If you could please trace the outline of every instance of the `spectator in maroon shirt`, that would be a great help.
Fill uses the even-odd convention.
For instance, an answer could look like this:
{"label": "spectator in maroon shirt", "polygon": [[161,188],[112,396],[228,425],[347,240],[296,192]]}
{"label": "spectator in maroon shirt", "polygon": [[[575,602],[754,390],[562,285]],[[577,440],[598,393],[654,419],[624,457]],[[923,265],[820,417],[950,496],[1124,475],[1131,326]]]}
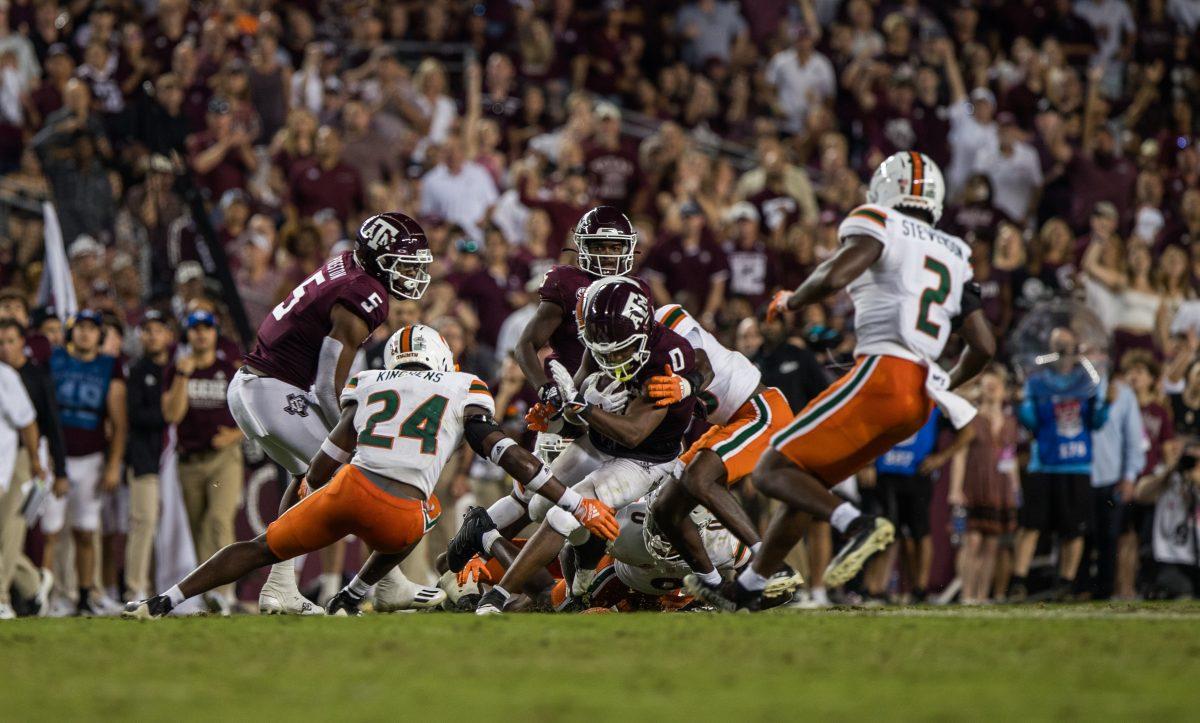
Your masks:
{"label": "spectator in maroon shirt", "polygon": [[547,213],[551,221],[551,236],[548,250],[551,256],[557,256],[562,248],[568,244],[572,230],[579,219],[593,204],[589,194],[587,172],[583,166],[568,166],[564,179],[552,189],[542,187],[539,170],[532,163],[523,166],[514,182],[521,190],[520,197],[521,203],[531,209],[540,209]]}
{"label": "spectator in maroon shirt", "polygon": [[491,347],[495,346],[500,327],[513,308],[508,300],[510,292],[520,290],[522,285],[519,275],[512,273],[508,259],[508,247],[502,235],[496,229],[489,229],[486,249],[473,239],[461,238],[455,243],[459,253],[455,269],[446,278],[455,289],[459,299],[471,304],[479,320],[479,339]]}
{"label": "spectator in maroon shirt", "polygon": [[636,192],[639,171],[636,145],[623,139],[621,135],[621,112],[614,104],[603,102],[597,105],[595,112],[596,130],[590,146],[585,153],[585,164],[596,185],[595,195],[599,201],[623,209],[632,209],[631,200]]}
{"label": "spectator in maroon shirt", "polygon": [[648,255],[645,266],[645,276],[655,296],[656,305],[677,302],[694,313],[698,310],[701,322],[711,329],[724,300],[729,276],[729,266],[724,250],[711,239],[702,210],[695,202],[685,202],[680,210],[683,229],[681,234],[658,243]]}
{"label": "spectator in maroon shirt", "polygon": [[762,238],[759,214],[751,202],[742,201],[733,205],[726,216],[733,228],[733,238],[724,244],[729,266],[728,296],[745,299],[755,311],[766,301],[773,290],[779,286],[778,261],[773,251],[767,247]]}
{"label": "spectator in maroon shirt", "polygon": [[295,166],[289,180],[291,202],[301,217],[309,217],[323,208],[331,208],[343,226],[361,211],[365,205],[362,181],[357,170],[342,160],[342,143],[338,132],[333,126],[323,126],[317,130],[313,161]]}
{"label": "spectator in maroon shirt", "polygon": [[247,130],[234,124],[230,104],[222,98],[215,98],[209,103],[206,130],[189,137],[187,143],[191,168],[196,174],[202,188],[214,199],[219,199],[227,190],[245,187],[258,162],[251,145],[252,138]]}
{"label": "spectator in maroon shirt", "polygon": [[66,84],[75,74],[75,63],[64,44],[55,44],[49,48],[44,64],[44,77],[38,87],[30,93],[29,105],[34,112],[29,119],[34,128],[40,126],[46,117],[63,106],[64,101],[63,96]]}

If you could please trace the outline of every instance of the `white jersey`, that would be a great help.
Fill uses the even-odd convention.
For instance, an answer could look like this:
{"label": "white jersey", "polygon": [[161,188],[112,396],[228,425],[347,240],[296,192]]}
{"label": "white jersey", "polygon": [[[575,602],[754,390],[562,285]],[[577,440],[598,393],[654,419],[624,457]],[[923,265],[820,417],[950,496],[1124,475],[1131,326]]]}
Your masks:
{"label": "white jersey", "polygon": [[486,384],[473,374],[457,372],[367,370],[352,377],[341,395],[341,405],[357,402],[354,425],[357,434],[357,447],[350,463],[362,469],[418,487],[428,496],[432,494],[444,467],[463,440],[465,407],[475,405],[494,414],[494,401]]}
{"label": "white jersey", "polygon": [[687,340],[695,349],[704,351],[711,365],[714,376],[708,387],[696,396],[706,405],[708,421],[717,426],[726,424],[741,406],[750,399],[761,380],[761,371],[742,354],[724,346],[679,305],[669,304],[658,308],[655,313],[655,319]]}
{"label": "white jersey", "polygon": [[952,320],[960,313],[963,287],[973,276],[969,246],[959,238],[937,230],[928,224],[893,209],[868,204],[853,209],[837,230],[841,241],[852,235],[865,235],[880,241],[884,246],[882,255],[871,267],[848,286],[855,310],[856,355],[891,355],[925,363],[935,361],[941,354],[951,332]]}
{"label": "white jersey", "polygon": [[[645,546],[643,531],[648,506],[643,498],[619,510],[617,516],[621,532],[612,547],[615,573],[622,582],[635,591],[650,595],[661,595],[682,587],[684,577],[692,571],[678,555],[667,561],[652,556]],[[751,554],[748,548],[716,521],[712,521],[701,529],[701,536],[710,558],[718,570],[739,569],[750,561]]]}

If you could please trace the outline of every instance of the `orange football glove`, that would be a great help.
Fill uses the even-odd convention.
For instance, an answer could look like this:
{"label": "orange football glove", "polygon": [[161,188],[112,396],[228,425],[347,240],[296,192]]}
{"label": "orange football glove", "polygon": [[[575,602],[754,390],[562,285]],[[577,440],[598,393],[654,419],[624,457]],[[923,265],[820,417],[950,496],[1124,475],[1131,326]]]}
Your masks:
{"label": "orange football glove", "polygon": [[457,583],[461,586],[465,586],[473,582],[477,582],[493,583],[491,574],[487,568],[487,564],[477,553],[467,562],[461,571],[457,573]]}
{"label": "orange football glove", "polygon": [[647,393],[650,398],[656,400],[655,407],[665,407],[678,402],[691,395],[692,391],[690,381],[676,374],[669,364],[664,366],[665,374],[651,377],[647,384]]}
{"label": "orange football glove", "polygon": [[559,411],[551,405],[542,402],[538,402],[531,407],[525,416],[525,420],[529,429],[536,432],[544,432],[548,430],[550,419]]}
{"label": "orange football glove", "polygon": [[787,302],[791,295],[790,291],[780,290],[773,297],[768,308],[766,318],[767,322],[772,322],[779,318],[784,312],[788,311]]}
{"label": "orange football glove", "polygon": [[577,520],[590,532],[610,541],[615,540],[619,533],[619,525],[611,508],[601,501],[597,499],[584,498],[573,513]]}
{"label": "orange football glove", "polygon": [[297,489],[297,496],[298,500],[302,500],[307,497],[310,493],[310,489],[306,478],[301,480],[299,487]]}

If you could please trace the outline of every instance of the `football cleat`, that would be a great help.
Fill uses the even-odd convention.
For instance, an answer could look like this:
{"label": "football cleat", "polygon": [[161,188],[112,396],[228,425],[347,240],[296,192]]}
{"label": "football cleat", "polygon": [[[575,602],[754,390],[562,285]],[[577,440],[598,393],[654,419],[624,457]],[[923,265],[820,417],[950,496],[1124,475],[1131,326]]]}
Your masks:
{"label": "football cleat", "polygon": [[363,615],[359,607],[361,599],[357,598],[346,589],[341,589],[330,601],[326,609],[326,614],[333,616],[344,617],[359,617]]}
{"label": "football cleat", "polygon": [[268,583],[259,594],[259,609],[261,614],[270,615],[325,615],[324,609],[307,599],[297,591],[282,592]]}
{"label": "football cleat", "polygon": [[157,595],[148,599],[127,603],[121,615],[123,619],[158,619],[168,615],[172,608],[169,598],[164,595]]}
{"label": "football cleat", "polygon": [[762,594],[762,609],[767,609],[785,604],[792,601],[796,591],[803,583],[803,576],[785,564],[784,568],[770,577]]}
{"label": "football cleat", "polygon": [[446,600],[446,592],[440,588],[420,585],[409,580],[400,572],[399,568],[393,568],[375,586],[374,608],[376,612],[385,613],[436,608]]}
{"label": "football cleat", "polygon": [[450,570],[455,573],[459,572],[474,555],[484,553],[482,538],[485,533],[497,527],[488,514],[486,508],[473,506],[466,512],[461,526],[449,543],[447,550],[446,560]]}
{"label": "football cleat", "polygon": [[756,612],[762,608],[762,591],[751,591],[744,588],[735,580],[722,582],[718,585],[710,585],[695,574],[687,574],[684,579],[684,590],[690,595],[717,610],[728,612]]}
{"label": "football cleat", "polygon": [[825,583],[828,587],[837,587],[843,585],[853,579],[872,556],[884,550],[895,540],[895,529],[891,522],[883,518],[871,515],[861,515],[851,523],[846,532],[850,539],[827,566],[824,577]]}
{"label": "football cleat", "polygon": [[506,598],[499,592],[493,589],[488,591],[481,597],[474,613],[479,616],[494,615],[501,614],[507,602]]}
{"label": "football cleat", "polygon": [[0,602],[0,620],[11,620],[17,618],[16,614],[10,606],[6,603]]}

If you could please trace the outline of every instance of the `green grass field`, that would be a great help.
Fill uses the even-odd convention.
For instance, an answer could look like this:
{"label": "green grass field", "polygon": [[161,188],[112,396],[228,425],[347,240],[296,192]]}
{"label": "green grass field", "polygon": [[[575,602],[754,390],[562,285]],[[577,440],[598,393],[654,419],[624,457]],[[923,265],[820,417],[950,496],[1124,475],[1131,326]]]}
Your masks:
{"label": "green grass field", "polygon": [[658,614],[572,616],[518,615],[480,619],[468,615],[420,614],[341,619],[235,617],[133,622],[111,619],[22,620],[0,624],[0,718],[7,720],[113,719],[130,720],[446,720],[676,720],[1043,719],[1182,720],[1196,715],[1200,646],[1200,605],[1142,605],[957,609],[915,608],[879,611],[778,612],[758,615]]}

